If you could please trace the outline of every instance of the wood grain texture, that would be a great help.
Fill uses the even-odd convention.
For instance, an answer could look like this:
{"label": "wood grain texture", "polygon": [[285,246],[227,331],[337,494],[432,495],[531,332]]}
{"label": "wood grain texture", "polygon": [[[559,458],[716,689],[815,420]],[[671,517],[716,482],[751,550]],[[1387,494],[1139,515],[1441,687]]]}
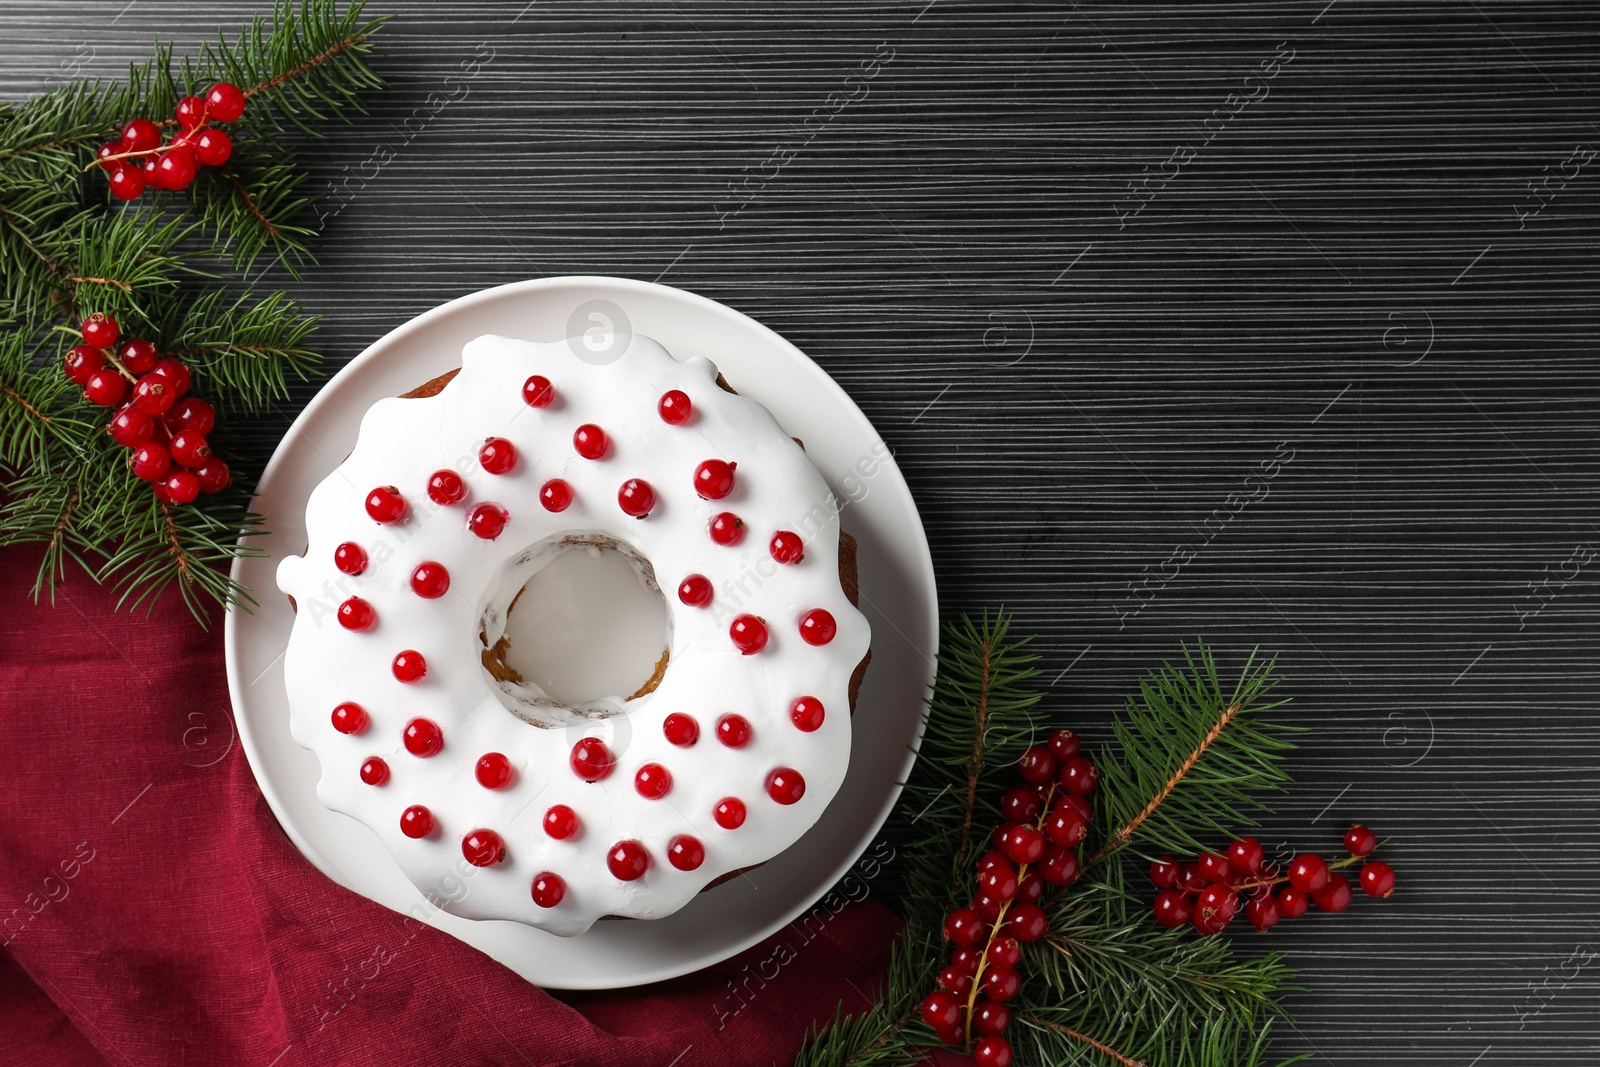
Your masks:
{"label": "wood grain texture", "polygon": [[[1401,887],[1394,900],[1236,940],[1286,951],[1305,971],[1281,1049],[1322,1065],[1590,1065],[1600,1061],[1600,934],[1591,900],[1600,865],[1600,586],[1599,313],[1600,99],[1594,79],[1600,10],[1586,3],[1251,2],[1171,5],[933,2],[404,3],[377,62],[394,87],[311,159],[330,210],[322,269],[291,289],[328,319],[320,343],[340,361],[418,311],[484,286],[532,276],[589,273],[659,279],[727,302],[782,332],[836,376],[891,444],[921,506],[947,607],[1009,606],[1039,639],[1052,717],[1103,740],[1105,711],[1184,638],[1204,634],[1234,663],[1254,646],[1281,651],[1295,722],[1310,728],[1265,841],[1331,849],[1351,818],[1390,834]],[[256,5],[68,1],[0,6],[0,94],[16,98],[66,74],[115,75],[157,35],[190,46]],[[288,412],[251,432],[270,449]]]}

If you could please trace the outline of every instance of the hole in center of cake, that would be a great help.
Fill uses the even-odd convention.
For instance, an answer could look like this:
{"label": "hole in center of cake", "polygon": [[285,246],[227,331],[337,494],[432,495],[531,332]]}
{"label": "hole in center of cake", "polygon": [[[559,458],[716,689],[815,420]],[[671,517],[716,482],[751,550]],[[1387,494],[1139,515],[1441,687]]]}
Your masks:
{"label": "hole in center of cake", "polygon": [[624,704],[655,689],[667,667],[670,632],[668,609],[648,561],[629,546],[601,535],[566,535],[555,543],[536,546],[513,561],[508,585],[522,579],[504,609],[486,611],[482,633],[483,663],[513,712],[540,725],[556,725],[576,713],[591,718],[621,713]]}

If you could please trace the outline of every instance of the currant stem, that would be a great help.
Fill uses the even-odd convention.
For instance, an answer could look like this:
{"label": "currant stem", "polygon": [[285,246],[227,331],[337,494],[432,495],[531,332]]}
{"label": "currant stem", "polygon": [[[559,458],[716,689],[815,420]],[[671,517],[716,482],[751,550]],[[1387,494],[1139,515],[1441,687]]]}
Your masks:
{"label": "currant stem", "polygon": [[[977,997],[980,993],[983,974],[988,965],[988,951],[1005,926],[1007,913],[1016,896],[1009,900],[1003,901],[978,958],[977,969],[973,977],[972,988],[969,992],[963,1020],[963,1033],[966,1047],[970,1053],[972,1041],[971,1025]],[[1034,829],[1041,831],[1049,815],[1051,803],[1058,790],[1058,783],[1052,780],[1042,801],[1040,813],[1034,822]],[[1020,885],[1031,864],[1024,863],[1017,866],[1016,875],[1020,891]]]}

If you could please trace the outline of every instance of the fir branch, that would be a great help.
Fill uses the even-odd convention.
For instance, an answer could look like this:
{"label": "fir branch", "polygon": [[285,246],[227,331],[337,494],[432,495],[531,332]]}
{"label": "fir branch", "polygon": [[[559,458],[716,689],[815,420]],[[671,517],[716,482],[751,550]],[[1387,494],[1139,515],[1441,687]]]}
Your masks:
{"label": "fir branch", "polygon": [[219,411],[258,414],[266,411],[274,400],[287,400],[289,376],[304,380],[315,370],[320,358],[307,345],[320,318],[306,314],[284,294],[276,292],[258,300],[214,290],[197,298],[158,330],[164,351],[191,364],[195,377],[196,391],[215,398]]}
{"label": "fir branch", "polygon": [[1120,1052],[1108,1045],[1059,1023],[1052,1022],[1034,1015],[1023,1013],[1016,1016],[1018,1020],[1032,1026],[1048,1029],[1097,1051],[1122,1067],[1148,1067],[1145,1061],[1135,1059]]}
{"label": "fir branch", "polygon": [[1101,841],[1085,866],[1095,865],[1138,839],[1155,849],[1196,853],[1206,850],[1201,835],[1229,838],[1243,828],[1256,825],[1255,815],[1266,810],[1259,795],[1280,789],[1287,776],[1280,763],[1293,746],[1281,736],[1289,727],[1258,721],[1259,714],[1283,703],[1265,701],[1275,685],[1271,663],[1258,664],[1252,654],[1231,692],[1223,689],[1214,655],[1203,645],[1184,649],[1182,668],[1165,665],[1141,683],[1139,700],[1130,698],[1112,726],[1118,746],[1097,759],[1101,777],[1097,830]]}

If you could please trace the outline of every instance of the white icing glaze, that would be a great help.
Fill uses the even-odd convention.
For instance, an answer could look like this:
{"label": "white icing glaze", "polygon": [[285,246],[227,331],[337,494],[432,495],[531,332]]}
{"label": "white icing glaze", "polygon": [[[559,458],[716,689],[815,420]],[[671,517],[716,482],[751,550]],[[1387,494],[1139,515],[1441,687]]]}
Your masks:
{"label": "white icing glaze", "polygon": [[[319,799],[373,828],[422,894],[444,909],[474,919],[512,919],[563,935],[582,933],[601,915],[658,918],[680,909],[711,880],[778,855],[813,825],[845,777],[850,747],[849,678],[870,644],[868,623],[843,594],[838,575],[838,508],[818,470],[761,404],[718,388],[715,365],[701,357],[680,362],[649,338],[618,336],[624,354],[603,366],[578,358],[582,342],[541,344],[486,335],[466,345],[460,374],[435,397],[380,400],[366,413],[352,454],[314,490],[306,508],[307,554],[282,560],[277,583],[298,605],[285,660],[292,736],[320,760]],[[558,727],[534,726],[507,709],[515,700],[483,669],[479,632],[550,554],[530,551],[568,536],[598,534],[630,545],[653,569],[671,612],[670,665],[655,691],[631,702],[616,696],[580,713],[545,708]],[[571,747],[587,735],[603,738],[617,755],[616,768],[600,783],[583,782],[569,767]],[[694,468],[712,457],[738,464],[735,490],[723,500],[703,501],[693,489]],[[606,868],[607,849],[625,838],[640,841],[652,855],[649,871],[635,882],[619,881]],[[507,844],[505,861],[480,869],[463,860],[461,838],[479,827],[497,831]],[[771,640],[759,654],[741,656],[728,635],[732,618],[747,612],[766,620]],[[409,505],[403,522],[380,526],[364,510],[366,494],[385,484],[397,486]],[[401,741],[405,724],[420,716],[443,729],[443,751],[427,759],[410,755]],[[465,522],[471,506],[487,500],[506,506],[511,520],[494,542],[473,535]],[[427,478],[438,468],[455,468],[469,486],[465,502],[440,508],[426,496]],[[509,438],[520,457],[511,473],[490,475],[477,463],[477,448],[489,435]],[[807,786],[800,802],[781,806],[766,794],[766,776],[778,766],[798,769]],[[656,490],[655,509],[643,520],[627,516],[617,504],[618,487],[640,477]],[[412,592],[410,574],[424,560],[448,567],[451,590],[438,600]],[[832,643],[813,647],[799,637],[798,618],[813,607],[829,611],[839,626]],[[487,790],[473,776],[478,757],[503,752],[516,770],[508,788]],[[366,632],[347,632],[335,619],[337,605],[353,594],[374,606],[378,622]],[[651,761],[670,770],[674,786],[663,800],[645,799],[634,788],[635,771]],[[612,443],[601,461],[586,460],[573,450],[573,431],[584,422],[601,425]],[[558,802],[575,810],[583,828],[569,841],[552,840],[542,829],[544,812]],[[690,873],[667,861],[667,842],[687,833],[705,845],[705,863]],[[724,713],[742,714],[754,727],[749,745],[736,751],[716,740],[715,723]],[[695,416],[685,427],[666,424],[657,413],[659,397],[672,388],[689,394]],[[827,710],[822,728],[808,734],[790,723],[789,706],[800,696],[816,697]],[[778,529],[798,532],[806,545],[800,564],[780,565],[769,556],[769,539]],[[701,728],[698,743],[685,749],[667,742],[661,724],[674,711],[691,715]],[[332,729],[330,713],[342,701],[358,702],[371,716],[366,730],[349,736]],[[748,528],[740,545],[713,543],[707,523],[722,510],[739,514]],[[711,578],[716,598],[707,609],[682,604],[676,586],[692,572]],[[576,498],[567,511],[551,514],[538,503],[539,488],[552,477],[570,482]],[[544,909],[531,901],[531,881],[548,870],[568,887],[560,905]],[[370,556],[366,572],[351,578],[334,567],[334,547],[349,539]],[[391,674],[393,656],[410,648],[425,655],[427,676],[405,685]],[[415,803],[431,809],[433,834],[416,841],[400,832],[401,812]],[[527,406],[521,386],[532,373],[550,378],[558,399],[547,409]],[[738,830],[717,826],[712,808],[727,795],[742,799],[749,815]],[[386,760],[391,777],[377,788],[362,783],[358,769],[369,755]]]}

